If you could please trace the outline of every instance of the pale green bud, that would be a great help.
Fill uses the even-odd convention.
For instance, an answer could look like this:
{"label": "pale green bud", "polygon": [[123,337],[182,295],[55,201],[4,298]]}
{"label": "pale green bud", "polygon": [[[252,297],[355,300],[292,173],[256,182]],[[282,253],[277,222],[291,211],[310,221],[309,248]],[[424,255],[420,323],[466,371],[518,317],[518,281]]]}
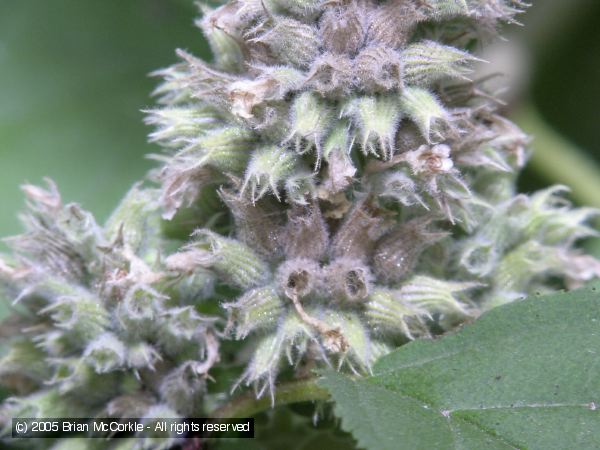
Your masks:
{"label": "pale green bud", "polygon": [[235,240],[223,237],[207,230],[199,230],[196,234],[200,239],[208,244],[213,257],[211,263],[211,267],[235,286],[243,289],[247,289],[261,285],[269,281],[271,274],[269,267],[256,252],[249,247]]}
{"label": "pale green bud", "polygon": [[160,234],[161,218],[158,209],[161,191],[156,189],[143,189],[137,183],[130,190],[109,218],[105,226],[105,233],[109,241],[124,244],[135,254],[149,263],[153,263],[160,252],[161,239]]}
{"label": "pale green bud", "polygon": [[244,56],[241,48],[238,39],[220,26],[221,25],[217,22],[218,18],[211,14],[211,9],[203,4],[201,8],[205,18],[201,20],[196,21],[196,25],[202,29],[208,41],[213,54],[215,57],[215,65],[219,68],[231,72],[240,72],[243,68],[243,64]]}
{"label": "pale green bud", "polygon": [[444,315],[470,315],[471,312],[465,297],[461,295],[464,291],[483,286],[481,284],[473,282],[459,282],[442,280],[422,275],[416,275],[403,284],[399,290],[398,294],[402,301],[427,311],[430,314],[438,313]]}
{"label": "pale green bud", "polygon": [[326,103],[315,94],[310,92],[306,92],[296,97],[290,109],[291,113],[291,132],[287,140],[294,140],[296,151],[301,154],[310,150],[314,147],[317,151],[317,157],[319,158],[321,154],[321,148],[322,142],[332,122],[332,113]]}
{"label": "pale green bud", "polygon": [[189,416],[196,414],[201,410],[203,394],[206,392],[206,377],[195,372],[191,364],[185,363],[165,376],[160,386],[160,395],[173,410]]}
{"label": "pale green bud", "polygon": [[153,370],[156,363],[162,360],[159,352],[151,345],[145,342],[139,342],[135,343],[129,343],[127,347],[127,365],[132,368],[139,369],[150,368],[148,369]]}
{"label": "pale green bud", "polygon": [[26,377],[28,382],[14,380],[20,384],[33,383],[39,383],[43,381],[47,375],[47,366],[44,361],[45,355],[43,351],[30,340],[20,339],[13,342],[8,351],[0,360],[0,385],[11,386],[13,383],[13,376]]}
{"label": "pale green bud", "polygon": [[425,320],[431,317],[429,312],[425,309],[416,304],[405,301],[399,292],[394,290],[381,289],[377,289],[370,296],[366,306],[366,315],[376,335],[384,335],[390,333],[403,336],[409,339],[413,339],[420,336],[427,335],[428,331],[425,325]]}
{"label": "pale green bud", "polygon": [[124,343],[120,340],[112,333],[103,333],[90,342],[85,349],[83,354],[85,362],[92,365],[97,373],[104,373],[112,371],[123,366],[126,359],[127,350]]}
{"label": "pale green bud", "polygon": [[84,346],[87,342],[103,332],[109,323],[109,314],[100,300],[89,293],[81,291],[76,295],[62,296],[53,301],[54,302],[39,312],[42,314],[48,314],[54,322],[56,327],[62,330],[69,338],[71,342]]}
{"label": "pale green bud", "polygon": [[327,176],[319,187],[319,197],[326,199],[330,196],[346,189],[352,182],[357,170],[352,161],[350,154],[352,143],[348,124],[344,121],[340,121],[332,130],[328,136],[323,147],[323,155],[326,162],[327,160]]}
{"label": "pale green bud", "polygon": [[307,170],[299,170],[294,172],[291,176],[287,177],[284,184],[284,188],[286,193],[286,199],[288,203],[293,203],[301,205],[308,205],[310,200],[316,198],[315,174]]}
{"label": "pale green bud", "polygon": [[[14,398],[7,399],[0,413],[0,417],[4,422],[4,417],[8,418],[37,418],[60,417],[85,417],[80,406],[70,398],[63,396],[58,389],[48,389],[40,390],[26,397]],[[9,419],[7,422],[2,423],[2,429],[0,433],[4,435],[10,434],[11,424]],[[5,416],[4,411],[8,412]]]}
{"label": "pale green bud", "polygon": [[527,208],[523,212],[523,230],[527,238],[538,239],[545,244],[550,245],[566,244],[570,245],[575,241],[582,238],[595,236],[599,234],[592,228],[584,224],[589,219],[600,214],[599,210],[592,208],[582,208],[572,209],[570,202],[561,195],[569,191],[565,186],[554,186],[531,195]]}
{"label": "pale green bud", "polygon": [[218,124],[218,115],[214,109],[206,105],[194,106],[168,107],[144,111],[147,115],[145,121],[148,125],[152,125],[157,127],[156,131],[150,133],[149,138],[150,142],[156,142],[166,147],[173,148],[180,148],[199,135],[204,133],[214,127]]}
{"label": "pale green bud", "polygon": [[448,114],[434,95],[425,89],[413,87],[408,87],[402,91],[400,99],[400,104],[402,112],[408,116],[419,128],[424,138],[431,143],[435,143],[444,140],[444,132],[448,125]]}
{"label": "pale green bud", "polygon": [[564,262],[560,254],[560,249],[553,247],[543,245],[538,242],[530,240],[520,245],[506,254],[502,259],[494,275],[494,285],[501,290],[523,293],[523,296],[527,294],[527,288],[535,277],[544,274],[552,274],[561,272]]}
{"label": "pale green bud", "polygon": [[255,139],[253,132],[246,128],[231,126],[211,131],[198,138],[181,152],[178,157],[187,157],[187,153],[199,152],[199,157],[192,165],[198,167],[205,165],[211,166],[221,171],[241,173],[246,166],[251,151],[254,145]]}
{"label": "pale green bud", "polygon": [[133,337],[149,337],[154,335],[157,327],[157,320],[164,312],[164,304],[165,297],[149,286],[139,285],[133,285],[127,292],[125,296],[117,306],[116,311],[116,317],[123,330]]}
{"label": "pale green bud", "polygon": [[364,324],[357,314],[351,313],[335,312],[329,311],[325,318],[326,323],[339,332],[344,338],[348,345],[348,350],[344,353],[339,361],[338,365],[347,364],[352,372],[365,374],[369,372],[375,356],[376,356],[370,336]]}
{"label": "pale green bud", "polygon": [[253,331],[272,327],[276,324],[277,318],[281,315],[284,304],[273,286],[253,289],[243,294],[236,302],[223,304],[223,307],[229,311],[231,320],[229,327],[235,327],[235,339],[244,339]]}
{"label": "pale green bud", "polygon": [[373,154],[384,159],[390,159],[394,152],[394,144],[395,136],[401,116],[400,108],[397,101],[391,96],[379,96],[375,97],[363,97],[352,101],[344,114],[351,115],[360,130],[360,136],[362,149],[365,154]]}
{"label": "pale green bud", "polygon": [[404,72],[404,79],[408,84],[426,87],[432,84],[448,77],[466,79],[465,75],[470,72],[468,64],[476,59],[468,53],[449,46],[441,45],[432,41],[426,41],[410,45],[402,52],[402,57]]}
{"label": "pale green bud", "polygon": [[247,168],[244,183],[241,190],[243,194],[248,188],[253,202],[258,200],[270,191],[279,199],[279,194],[278,185],[293,173],[299,161],[298,156],[293,153],[283,149],[274,146],[261,148],[254,151]]}
{"label": "pale green bud", "polygon": [[167,334],[178,340],[187,340],[198,339],[201,337],[207,326],[214,322],[214,320],[200,315],[196,311],[193,306],[184,306],[186,307],[170,308],[165,312],[163,318],[164,322],[162,328],[162,332]]}

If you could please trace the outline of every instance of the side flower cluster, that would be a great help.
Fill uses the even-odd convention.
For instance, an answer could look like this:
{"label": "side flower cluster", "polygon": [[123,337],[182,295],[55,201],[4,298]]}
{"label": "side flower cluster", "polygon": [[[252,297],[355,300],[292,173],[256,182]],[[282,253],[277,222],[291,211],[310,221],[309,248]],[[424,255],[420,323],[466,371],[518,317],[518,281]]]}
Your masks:
{"label": "side flower cluster", "polygon": [[[0,433],[10,433],[12,417],[155,417],[176,418],[201,413],[208,371],[219,359],[219,343],[215,317],[204,316],[196,311],[195,304],[206,293],[196,291],[194,284],[205,285],[202,279],[181,281],[166,272],[160,260],[166,241],[161,235],[157,190],[135,186],[127,195],[104,227],[98,225],[91,214],[75,204],[63,204],[54,184],[49,181],[49,189],[24,186],[30,208],[22,218],[27,232],[7,241],[14,251],[11,257],[0,260],[0,283],[3,297],[13,299],[14,315],[0,325],[3,341],[9,342],[9,351],[0,360],[0,381],[18,395],[8,398],[0,408]],[[169,440],[159,440],[154,448],[168,448]],[[130,440],[130,448],[134,448],[135,440]]]}

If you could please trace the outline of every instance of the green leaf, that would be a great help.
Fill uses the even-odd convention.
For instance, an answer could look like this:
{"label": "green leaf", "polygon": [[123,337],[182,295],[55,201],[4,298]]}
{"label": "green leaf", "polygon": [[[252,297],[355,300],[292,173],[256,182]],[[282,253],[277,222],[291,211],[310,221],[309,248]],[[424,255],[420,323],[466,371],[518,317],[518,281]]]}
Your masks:
{"label": "green leaf", "polygon": [[436,340],[419,340],[402,347],[378,361],[371,376],[357,380],[329,371],[321,382],[331,393],[344,429],[353,433],[360,446],[370,450],[469,449],[600,449],[600,379],[600,292],[600,283],[591,287],[571,292],[533,298],[494,309],[455,334]]}

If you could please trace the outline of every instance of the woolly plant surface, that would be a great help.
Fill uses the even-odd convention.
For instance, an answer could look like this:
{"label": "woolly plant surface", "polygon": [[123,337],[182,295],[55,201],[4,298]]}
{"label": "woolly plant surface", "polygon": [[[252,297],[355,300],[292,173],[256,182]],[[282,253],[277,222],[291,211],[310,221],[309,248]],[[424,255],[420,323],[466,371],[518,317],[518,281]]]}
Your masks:
{"label": "woolly plant surface", "polygon": [[[586,421],[595,418],[593,351],[596,295],[587,291],[545,299],[523,297],[579,287],[600,275],[600,263],[577,248],[576,241],[597,234],[587,223],[598,211],[570,206],[563,185],[530,194],[518,194],[514,183],[527,159],[529,138],[501,114],[502,103],[483,78],[471,79],[478,48],[496,37],[501,25],[512,22],[526,5],[510,0],[265,1],[243,0],[204,10],[198,24],[215,52],[209,63],[181,50],[179,63],[155,73],[164,79],[155,92],[159,106],[146,112],[152,141],[161,145],[160,166],[130,190],[105,225],[77,204],[64,203],[56,186],[24,186],[28,208],[22,216],[25,233],[7,240],[13,252],[0,258],[0,284],[3,296],[14,304],[13,316],[1,326],[8,351],[0,361],[1,382],[14,394],[0,406],[1,432],[8,433],[11,417],[85,416],[152,417],[247,416],[269,411],[260,426],[266,447],[278,447],[278,418],[300,434],[350,445],[348,436],[332,430],[329,389],[345,429],[367,448],[529,448],[534,442],[557,446],[561,440],[527,434],[522,421],[529,421],[531,433],[565,423],[582,443],[595,439]],[[115,448],[171,448],[177,439],[141,439],[97,444]],[[321,423],[315,427],[295,408],[283,413],[276,406],[304,401]],[[556,378],[557,409],[550,408],[549,378]],[[458,334],[433,341],[475,320]],[[56,449],[76,442],[58,439]]]}

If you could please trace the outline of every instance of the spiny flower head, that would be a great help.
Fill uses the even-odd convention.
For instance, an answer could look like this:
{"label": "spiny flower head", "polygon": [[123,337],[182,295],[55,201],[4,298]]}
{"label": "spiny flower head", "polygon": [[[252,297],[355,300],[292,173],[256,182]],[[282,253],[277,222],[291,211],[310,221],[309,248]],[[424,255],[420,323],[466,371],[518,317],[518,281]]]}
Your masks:
{"label": "spiny flower head", "polygon": [[[239,382],[254,384],[259,395],[273,388],[276,375],[283,370],[285,358],[294,366],[320,361],[367,373],[375,357],[403,340],[445,330],[486,309],[545,287],[554,277],[575,285],[585,277],[567,268],[584,257],[571,248],[575,239],[595,233],[583,223],[596,212],[587,209],[571,210],[557,188],[529,196],[516,194],[515,179],[525,162],[528,137],[498,113],[499,100],[485,87],[485,80],[471,80],[476,46],[494,37],[501,23],[512,22],[525,4],[508,0],[345,0],[339,1],[239,0],[213,10],[206,8],[199,24],[216,54],[211,64],[180,50],[181,63],[158,73],[166,79],[157,91],[162,107],[150,112],[148,121],[158,127],[152,138],[170,149],[160,174],[164,218],[175,218],[216,188],[230,213],[230,232],[197,231],[192,242],[167,260],[174,271],[210,270],[220,284],[235,288],[237,294],[221,300],[228,314],[228,333],[236,339],[258,338],[255,352]],[[186,117],[203,117],[202,122],[164,120],[184,109]]]}

